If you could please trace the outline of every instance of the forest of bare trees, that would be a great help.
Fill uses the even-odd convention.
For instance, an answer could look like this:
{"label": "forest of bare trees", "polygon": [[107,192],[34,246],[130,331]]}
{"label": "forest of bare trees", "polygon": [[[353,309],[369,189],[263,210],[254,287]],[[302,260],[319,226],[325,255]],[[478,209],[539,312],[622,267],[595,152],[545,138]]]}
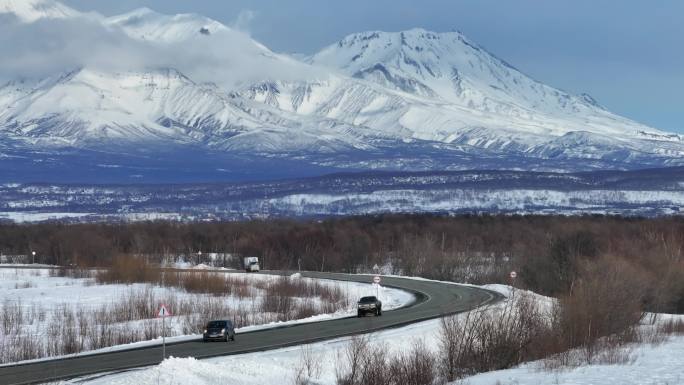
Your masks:
{"label": "forest of bare trees", "polygon": [[[200,223],[154,222],[104,224],[72,224],[50,223],[22,225],[16,224],[0,225],[0,254],[12,255],[36,253],[37,262],[61,265],[86,266],[110,266],[113,261],[124,256],[143,258],[149,263],[157,263],[165,259],[185,256],[198,263],[210,253],[225,253],[237,256],[259,256],[264,268],[359,272],[370,271],[376,263],[388,272],[469,283],[508,283],[508,273],[513,269],[519,274],[515,284],[544,294],[558,296],[580,288],[587,279],[598,272],[620,271],[617,278],[635,287],[646,309],[661,312],[684,312],[684,218],[678,217],[651,219],[596,216],[565,217],[559,216],[475,216],[385,215],[341,218],[318,221],[276,220]],[[225,263],[238,263],[236,258]]]}

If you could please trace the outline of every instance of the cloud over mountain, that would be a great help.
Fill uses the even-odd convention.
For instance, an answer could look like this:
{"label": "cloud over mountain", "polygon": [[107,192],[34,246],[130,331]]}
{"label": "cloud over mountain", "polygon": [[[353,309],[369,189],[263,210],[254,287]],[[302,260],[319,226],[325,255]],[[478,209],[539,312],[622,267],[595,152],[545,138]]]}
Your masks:
{"label": "cloud over mountain", "polygon": [[[174,68],[188,75],[198,82],[211,82],[229,89],[238,85],[263,80],[265,73],[274,78],[293,80],[311,76],[311,69],[295,61],[276,54],[254,41],[244,32],[232,29],[205,17],[191,14],[169,16],[159,14],[147,9],[143,9],[109,19],[97,14],[84,14],[47,0],[33,0],[37,12],[31,13],[26,9],[17,10],[13,2],[0,3],[0,45],[7,52],[12,52],[0,62],[0,77],[5,81],[18,78],[39,78],[80,68],[88,68],[101,71],[141,71]],[[42,9],[60,9],[59,17],[51,17],[52,13],[38,12]],[[164,35],[161,31],[173,33]]]}

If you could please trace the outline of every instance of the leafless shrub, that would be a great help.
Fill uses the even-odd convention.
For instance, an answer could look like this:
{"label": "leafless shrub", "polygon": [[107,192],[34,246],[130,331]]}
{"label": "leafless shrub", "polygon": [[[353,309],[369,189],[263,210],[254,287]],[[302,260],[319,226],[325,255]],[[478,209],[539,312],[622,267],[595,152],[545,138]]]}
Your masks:
{"label": "leafless shrub", "polygon": [[391,384],[402,385],[410,384],[421,385],[430,385],[438,383],[438,379],[436,371],[437,367],[437,361],[434,355],[427,348],[423,342],[416,341],[410,350],[402,352],[392,357],[389,362],[388,368],[391,379]]}
{"label": "leafless shrub", "polygon": [[336,371],[336,385],[353,385],[360,384],[361,377],[361,373],[363,369],[364,357],[368,354],[369,346],[369,340],[367,336],[353,336],[348,344],[337,360],[338,364],[335,369]]}
{"label": "leafless shrub", "polygon": [[233,312],[233,321],[237,328],[238,327],[244,326],[249,324],[249,314],[255,314],[246,307],[240,304],[237,309]]}
{"label": "leafless shrub", "polygon": [[624,262],[607,260],[589,264],[583,267],[586,271],[581,274],[584,278],[574,283],[571,293],[560,297],[554,310],[554,330],[559,331],[560,345],[562,350],[579,349],[583,351],[585,363],[595,363],[597,356],[605,355],[607,350],[621,351],[627,343],[638,341],[639,336],[636,328],[643,317],[643,282],[640,273]]}
{"label": "leafless shrub", "polygon": [[162,280],[162,270],[157,267],[149,265],[143,258],[129,255],[120,255],[113,258],[110,266],[106,269],[98,270],[95,276],[96,280],[99,284],[126,283],[126,284],[139,283],[147,283],[160,284]]}
{"label": "leafless shrub", "polygon": [[231,295],[232,287],[229,282],[230,280],[223,274],[220,276],[215,273],[201,272],[191,272],[189,273],[179,273],[179,283],[182,288],[188,292],[193,293],[207,293],[215,295]]}
{"label": "leafless shrub", "polygon": [[59,313],[63,316],[57,322],[61,325],[62,331],[60,335],[61,339],[60,343],[63,354],[73,354],[82,351],[82,346],[80,338],[78,336],[76,329],[76,321],[73,313],[64,306],[64,310]]}
{"label": "leafless shrub", "polygon": [[17,348],[12,350],[15,354],[15,360],[26,360],[34,358],[40,354],[40,344],[38,338],[33,335],[30,334],[26,335],[19,335],[14,338],[14,342]]}
{"label": "leafless shrub", "polygon": [[287,321],[291,319],[294,306],[294,302],[293,298],[286,295],[286,294],[271,290],[269,290],[264,295],[261,302],[261,311],[267,313],[272,313],[277,314],[279,321]]}
{"label": "leafless shrub", "polygon": [[2,324],[2,329],[4,334],[7,335],[11,334],[19,329],[23,323],[24,317],[24,313],[21,302],[20,300],[15,301],[5,298],[3,301],[0,316]]}
{"label": "leafless shrub", "polygon": [[387,347],[382,344],[371,344],[367,336],[361,337],[355,335],[337,360],[336,373],[336,384],[341,385],[432,385],[443,383],[438,377],[436,371],[437,361],[434,355],[420,342],[415,342],[410,349],[393,355],[389,353]]}
{"label": "leafless shrub", "polygon": [[62,341],[61,338],[62,330],[62,326],[54,320],[56,322],[50,322],[47,326],[47,332],[45,338],[44,338],[46,346],[46,356],[56,356],[62,353],[62,349],[61,345]]}
{"label": "leafless shrub", "polygon": [[35,287],[35,285],[33,282],[29,281],[23,281],[25,282],[17,283],[15,285],[15,289],[25,289],[33,287]]}
{"label": "leafless shrub", "polygon": [[595,351],[588,356],[585,355],[584,360],[582,363],[606,365],[626,365],[634,363],[636,356],[633,345],[617,344],[609,339],[595,344]]}
{"label": "leafless shrub", "polygon": [[56,268],[51,268],[48,272],[49,277],[66,277],[70,278],[79,279],[95,278],[98,272],[85,266],[61,266]]}
{"label": "leafless shrub", "polygon": [[369,345],[367,352],[362,358],[360,377],[360,384],[369,385],[380,385],[391,384],[391,375],[388,370],[387,361],[388,363],[387,349],[385,346],[373,344],[374,345]]}
{"label": "leafless shrub", "polygon": [[523,295],[516,294],[501,308],[496,307],[470,312],[464,315],[444,318],[441,324],[440,368],[443,377],[450,381],[456,380],[476,373],[507,368],[540,355],[538,342],[540,337],[549,333],[550,327],[534,300]]}
{"label": "leafless shrub", "polygon": [[311,379],[315,379],[320,377],[323,367],[324,356],[319,353],[316,353],[312,350],[311,345],[305,345],[300,348],[300,355],[299,360],[295,368],[295,372],[294,381],[295,385],[305,385],[309,384]]}
{"label": "leafless shrub", "polygon": [[658,325],[658,331],[670,335],[684,335],[684,320],[680,319],[674,320],[672,319]]}
{"label": "leafless shrub", "polygon": [[156,338],[161,335],[161,330],[159,326],[159,322],[155,320],[144,320],[142,328],[142,336],[143,340],[151,340]]}
{"label": "leafless shrub", "polygon": [[652,319],[652,323],[648,325],[644,325],[638,329],[638,336],[637,338],[639,342],[657,345],[664,343],[671,335],[684,335],[684,320],[680,319],[671,319],[664,321],[657,322],[657,315],[651,315]]}

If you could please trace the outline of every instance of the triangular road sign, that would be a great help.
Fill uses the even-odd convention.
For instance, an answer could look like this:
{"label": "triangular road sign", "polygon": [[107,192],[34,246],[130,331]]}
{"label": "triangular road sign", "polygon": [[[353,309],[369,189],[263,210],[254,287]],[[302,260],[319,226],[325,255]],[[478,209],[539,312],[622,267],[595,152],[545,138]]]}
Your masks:
{"label": "triangular road sign", "polygon": [[166,317],[171,315],[171,312],[167,309],[166,305],[162,304],[159,309],[158,313],[158,317]]}

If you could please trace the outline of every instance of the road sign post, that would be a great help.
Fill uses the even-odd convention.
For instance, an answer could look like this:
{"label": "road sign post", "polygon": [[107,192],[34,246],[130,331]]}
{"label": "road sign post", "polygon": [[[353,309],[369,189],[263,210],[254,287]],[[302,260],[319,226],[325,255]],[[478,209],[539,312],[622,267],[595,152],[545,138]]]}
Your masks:
{"label": "road sign post", "polygon": [[373,279],[373,283],[375,284],[376,288],[376,297],[379,298],[379,288],[381,280],[381,277],[376,275]]}
{"label": "road sign post", "polygon": [[162,361],[165,360],[166,355],[165,352],[165,317],[162,317],[162,330],[163,344]]}
{"label": "road sign post", "polygon": [[171,315],[171,314],[166,305],[162,304],[159,309],[157,316],[161,318],[162,318],[162,334],[163,344],[162,357],[162,361],[166,358],[165,347],[165,319],[166,317]]}

